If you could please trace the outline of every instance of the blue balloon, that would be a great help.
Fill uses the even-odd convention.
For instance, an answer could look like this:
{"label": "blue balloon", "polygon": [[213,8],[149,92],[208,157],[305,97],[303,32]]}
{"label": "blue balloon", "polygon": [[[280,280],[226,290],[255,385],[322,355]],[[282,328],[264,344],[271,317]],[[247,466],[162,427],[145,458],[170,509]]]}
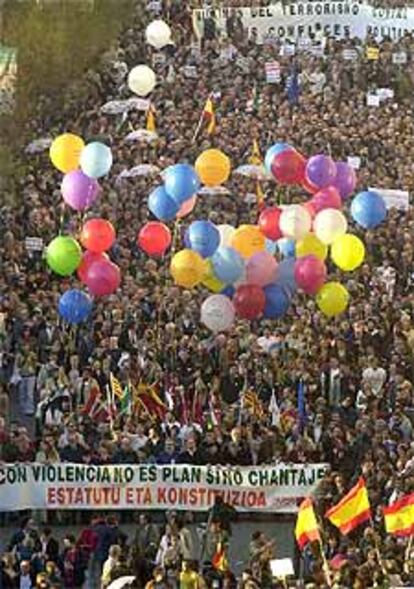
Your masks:
{"label": "blue balloon", "polygon": [[189,234],[189,229],[188,227],[185,231],[183,239],[183,241],[185,248],[190,249],[191,249],[191,244]]}
{"label": "blue balloon", "polygon": [[99,142],[91,142],[82,150],[80,158],[80,167],[84,174],[91,178],[99,178],[105,175],[110,171],[113,161],[112,153],[110,148],[104,144]]}
{"label": "blue balloon", "polygon": [[188,164],[177,164],[167,168],[164,173],[165,190],[169,195],[179,206],[199,191],[200,187],[200,181],[193,167]]}
{"label": "blue balloon", "polygon": [[295,258],[288,258],[279,262],[278,268],[277,279],[276,284],[288,290],[291,295],[296,291],[297,287],[295,279]]}
{"label": "blue balloon", "polygon": [[232,299],[236,291],[236,290],[233,286],[229,285],[220,292],[220,294],[222,294],[226,296],[231,299]]}
{"label": "blue balloon", "polygon": [[220,233],[214,224],[211,221],[199,220],[192,222],[188,229],[188,238],[191,249],[199,253],[202,257],[207,258],[213,255],[219,246],[220,240]]}
{"label": "blue balloon", "polygon": [[385,220],[387,212],[384,200],[376,191],[364,191],[356,195],[352,201],[350,210],[353,218],[358,224],[367,229],[373,228],[377,226]]}
{"label": "blue balloon", "polygon": [[266,251],[273,255],[277,252],[278,247],[277,246],[277,242],[269,239],[266,239],[265,241],[265,245]]}
{"label": "blue balloon", "polygon": [[288,143],[280,142],[271,146],[267,151],[265,157],[265,163],[264,161],[265,169],[270,173],[271,171],[271,165],[275,156],[287,149],[291,149],[291,147]]}
{"label": "blue balloon", "polygon": [[286,258],[294,258],[295,256],[296,250],[295,241],[291,239],[285,238],[281,238],[276,242],[279,251],[285,259]]}
{"label": "blue balloon", "polygon": [[220,246],[211,259],[215,276],[222,282],[225,284],[232,284],[238,280],[243,274],[245,266],[243,258],[237,251],[230,247]]}
{"label": "blue balloon", "polygon": [[59,298],[58,309],[59,313],[62,318],[69,323],[74,324],[79,324],[87,319],[92,309],[92,300],[85,292],[75,289],[71,290],[67,291]]}
{"label": "blue balloon", "polygon": [[160,221],[169,221],[175,219],[176,215],[180,208],[178,204],[169,196],[165,190],[164,186],[160,186],[151,192],[148,199],[148,207],[152,214]]}
{"label": "blue balloon", "polygon": [[271,319],[275,319],[284,315],[290,307],[290,298],[286,290],[281,286],[277,284],[272,284],[265,287],[264,290],[266,301],[264,313],[264,318]]}

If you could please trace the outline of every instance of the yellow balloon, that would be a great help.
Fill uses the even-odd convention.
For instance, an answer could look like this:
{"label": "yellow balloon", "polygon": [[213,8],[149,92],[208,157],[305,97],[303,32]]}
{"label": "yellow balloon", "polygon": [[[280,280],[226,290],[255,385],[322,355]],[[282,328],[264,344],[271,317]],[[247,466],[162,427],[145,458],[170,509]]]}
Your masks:
{"label": "yellow balloon", "polygon": [[81,152],[85,146],[85,144],[81,137],[71,133],[65,133],[56,138],[51,145],[49,153],[51,161],[56,168],[63,173],[67,173],[78,169]]}
{"label": "yellow balloon", "polygon": [[231,163],[229,158],[221,151],[217,149],[208,149],[200,154],[195,163],[195,169],[200,179],[201,183],[207,186],[218,186],[227,181],[230,175],[231,169]]}
{"label": "yellow balloon", "polygon": [[359,267],[363,262],[365,258],[365,247],[362,241],[357,236],[350,234],[344,234],[344,235],[337,237],[334,241],[331,248],[331,258],[337,267],[344,271],[352,271]]}
{"label": "yellow balloon", "polygon": [[321,287],[317,294],[316,301],[319,308],[327,317],[332,317],[340,314],[346,310],[349,300],[349,294],[346,288],[341,284],[337,282],[329,282]]}
{"label": "yellow balloon", "polygon": [[224,289],[226,285],[219,280],[215,275],[213,270],[213,266],[211,260],[208,260],[206,265],[207,269],[202,280],[202,284],[212,292],[215,293],[219,293]]}
{"label": "yellow balloon", "polygon": [[201,282],[206,272],[206,264],[203,258],[195,251],[188,249],[184,249],[174,255],[171,261],[170,270],[176,284],[185,288],[192,288]]}
{"label": "yellow balloon", "polygon": [[265,237],[258,227],[255,225],[241,225],[234,233],[230,241],[230,247],[234,248],[239,254],[245,258],[249,258],[253,255],[260,252],[265,251],[266,247],[265,241]]}
{"label": "yellow balloon", "polygon": [[300,240],[296,244],[296,257],[298,258],[310,255],[313,255],[321,260],[325,260],[327,256],[328,250],[327,246],[313,233],[308,233]]}

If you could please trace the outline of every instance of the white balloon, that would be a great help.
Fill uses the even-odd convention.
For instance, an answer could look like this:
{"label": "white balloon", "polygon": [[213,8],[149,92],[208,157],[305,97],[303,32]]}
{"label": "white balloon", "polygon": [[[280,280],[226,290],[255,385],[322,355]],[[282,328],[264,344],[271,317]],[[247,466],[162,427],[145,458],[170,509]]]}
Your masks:
{"label": "white balloon", "polygon": [[171,39],[171,30],[167,23],[159,19],[155,20],[148,25],[146,29],[146,39],[148,43],[156,49],[160,49],[170,43]]}
{"label": "white balloon", "polygon": [[324,244],[329,245],[338,237],[346,233],[348,227],[347,220],[343,213],[336,209],[324,209],[316,215],[313,224],[314,231],[316,235]]}
{"label": "white balloon", "polygon": [[220,247],[230,247],[230,245],[231,239],[235,231],[234,227],[228,224],[221,224],[217,226],[220,236]]}
{"label": "white balloon", "polygon": [[201,307],[201,320],[204,325],[214,332],[224,331],[230,328],[234,322],[235,316],[235,310],[232,301],[224,295],[219,294],[215,294],[208,297],[203,303]]}
{"label": "white balloon", "polygon": [[305,208],[299,205],[290,205],[284,208],[279,221],[279,226],[281,231],[284,236],[293,239],[298,240],[311,231],[312,220],[310,214]]}
{"label": "white balloon", "polygon": [[156,84],[156,78],[155,74],[152,69],[145,65],[138,65],[131,70],[128,77],[128,85],[131,91],[140,96],[147,96],[154,88]]}

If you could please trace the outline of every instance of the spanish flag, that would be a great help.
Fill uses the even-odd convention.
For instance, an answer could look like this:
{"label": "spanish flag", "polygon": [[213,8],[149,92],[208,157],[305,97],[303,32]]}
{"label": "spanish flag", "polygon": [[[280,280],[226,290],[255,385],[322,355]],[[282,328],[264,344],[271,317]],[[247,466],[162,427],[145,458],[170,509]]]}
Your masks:
{"label": "spanish flag", "polygon": [[206,102],[202,115],[203,119],[209,122],[207,129],[207,134],[211,135],[215,132],[216,124],[214,105],[210,96]]}
{"label": "spanish flag", "polygon": [[147,112],[147,115],[146,130],[152,133],[156,133],[156,126],[155,122],[154,109],[152,105],[150,105]]}
{"label": "spanish flag", "polygon": [[414,534],[414,492],[409,495],[405,495],[389,506],[383,508],[385,523],[386,532],[398,536],[410,536]]}
{"label": "spanish flag", "polygon": [[119,399],[122,399],[124,395],[124,392],[120,383],[118,379],[111,373],[110,374],[110,387],[113,394],[113,395]]}
{"label": "spanish flag", "polygon": [[320,534],[311,498],[307,498],[300,505],[296,523],[295,532],[296,541],[302,551],[308,543],[315,541],[321,542]]}
{"label": "spanish flag", "polygon": [[217,545],[215,554],[213,556],[211,561],[214,568],[219,571],[224,572],[228,570],[229,568],[225,547],[221,541]]}
{"label": "spanish flag", "polygon": [[345,535],[349,533],[358,526],[371,518],[370,506],[367,489],[363,478],[361,477],[358,482],[339,503],[326,512],[325,516]]}

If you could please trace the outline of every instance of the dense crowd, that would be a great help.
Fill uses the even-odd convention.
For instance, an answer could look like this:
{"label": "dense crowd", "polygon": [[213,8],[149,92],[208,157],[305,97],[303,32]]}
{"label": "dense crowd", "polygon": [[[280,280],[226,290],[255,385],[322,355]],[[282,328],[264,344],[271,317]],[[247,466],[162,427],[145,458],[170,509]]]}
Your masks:
{"label": "dense crowd", "polygon": [[[40,237],[46,243],[60,231],[78,231],[81,221],[62,206],[58,177],[45,154],[24,157],[28,172],[20,182],[17,207],[5,206],[1,210],[0,331],[1,352],[0,457],[4,462],[155,463],[250,465],[289,462],[329,462],[332,470],[317,491],[317,506],[321,513],[362,473],[367,483],[379,533],[370,527],[344,541],[329,529],[328,556],[339,561],[336,587],[386,587],[390,573],[398,581],[413,581],[413,561],[404,557],[406,546],[383,534],[380,506],[413,489],[414,339],[413,295],[413,209],[390,211],[386,223],[373,232],[360,233],[367,247],[367,263],[344,279],[352,297],[348,312],[336,320],[326,320],[311,301],[298,294],[286,318],[277,322],[240,323],[229,333],[212,336],[200,325],[199,312],[205,292],[186,292],[172,285],[166,261],[149,260],[136,246],[137,231],[150,216],[145,201],[156,177],[118,178],[121,171],[144,162],[163,168],[184,159],[191,162],[210,144],[226,152],[235,168],[248,160],[254,138],[263,152],[276,140],[289,142],[306,155],[326,151],[339,160],[355,155],[361,159],[358,188],[373,186],[413,190],[414,131],[412,96],[414,84],[414,37],[408,33],[399,42],[322,39],[294,56],[279,56],[281,41],[272,37],[259,46],[237,17],[228,18],[223,36],[212,18],[200,47],[191,32],[191,13],[175,1],[167,6],[175,43],[157,56],[144,42],[145,23],[150,17],[138,2],[133,22],[103,58],[99,69],[87,72],[58,106],[46,95],[27,131],[30,140],[70,130],[88,139],[97,138],[110,144],[116,162],[100,199],[87,215],[108,217],[117,229],[117,241],[110,254],[123,271],[122,286],[114,296],[96,301],[92,320],[74,332],[57,319],[57,297],[76,280],[58,278],[47,271],[40,253],[26,250],[25,237]],[[146,529],[152,540],[128,541],[128,552],[114,520],[96,520],[80,539],[66,536],[63,551],[51,541],[48,529],[39,534],[28,521],[3,557],[3,587],[79,587],[92,567],[103,571],[103,587],[110,583],[112,568],[138,574],[137,587],[202,587],[204,582],[196,571],[197,550],[185,550],[186,521],[167,522],[163,537],[148,521],[139,523],[137,536]],[[165,406],[162,414],[123,416],[111,432],[110,423],[93,420],[83,411],[92,389],[108,387],[110,372],[123,384],[154,383]],[[133,65],[152,63],[160,81],[152,96],[159,138],[156,143],[128,143],[123,139],[130,129],[145,126],[145,115],[135,110],[126,118],[101,114],[101,106],[109,100],[130,97],[124,75]],[[231,194],[201,196],[190,219],[205,218],[235,226],[257,220],[254,181],[233,175],[227,186]],[[203,132],[196,143],[191,140],[208,94],[214,93],[218,128],[212,138]],[[252,565],[239,586],[245,588],[268,587],[268,561],[253,549]],[[300,192],[265,183],[266,203],[283,203],[304,200]],[[285,83],[294,65],[299,72],[300,90],[298,105],[289,103]],[[276,59],[281,63],[282,78],[280,84],[266,84],[264,63]],[[375,107],[367,106],[366,94],[385,87],[394,90],[394,97]],[[298,425],[297,388],[300,379],[306,386],[306,428]],[[315,553],[306,560],[306,573],[322,587],[320,556]],[[242,403],[244,391],[256,391],[261,405],[256,412]],[[208,586],[233,587],[231,574],[224,580],[207,580]],[[366,46],[379,47],[379,60],[366,59]],[[208,533],[225,534],[219,517]],[[406,54],[407,63],[393,63],[395,53]],[[378,543],[385,555],[383,571],[378,560]],[[268,541],[256,536],[258,548]]]}

